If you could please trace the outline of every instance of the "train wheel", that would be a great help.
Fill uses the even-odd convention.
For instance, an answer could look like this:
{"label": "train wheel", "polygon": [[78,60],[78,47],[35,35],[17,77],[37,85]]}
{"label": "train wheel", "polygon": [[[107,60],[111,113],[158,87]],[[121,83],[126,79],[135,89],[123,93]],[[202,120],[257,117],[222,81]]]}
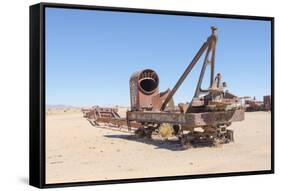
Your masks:
{"label": "train wheel", "polygon": [[234,134],[233,130],[227,130],[226,135],[226,136],[229,141],[230,142],[234,142]]}
{"label": "train wheel", "polygon": [[183,149],[188,149],[193,148],[192,141],[193,139],[194,138],[189,135],[182,135],[180,136],[179,137],[180,141]]}
{"label": "train wheel", "polygon": [[181,126],[179,125],[173,125],[174,133],[174,135],[178,135],[181,131]]}
{"label": "train wheel", "polygon": [[146,133],[145,135],[145,130],[142,126],[141,128],[138,128],[135,132],[135,136],[136,134],[137,138],[141,138],[145,137]]}

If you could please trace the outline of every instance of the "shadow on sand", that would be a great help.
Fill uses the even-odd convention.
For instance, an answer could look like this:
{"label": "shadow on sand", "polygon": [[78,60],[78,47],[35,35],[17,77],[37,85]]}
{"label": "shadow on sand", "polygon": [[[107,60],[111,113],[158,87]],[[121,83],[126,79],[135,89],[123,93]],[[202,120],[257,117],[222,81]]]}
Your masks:
{"label": "shadow on sand", "polygon": [[[140,138],[136,137],[136,135],[129,135],[120,134],[116,135],[103,135],[108,138],[123,139],[130,141],[133,141],[146,144],[153,145],[155,146],[155,149],[167,149],[173,151],[182,151],[187,150],[183,148],[180,142],[177,138],[173,139],[164,140],[158,139]],[[192,146],[197,148],[200,147],[210,147],[213,145],[209,145],[203,144],[205,145],[199,144],[197,144]]]}

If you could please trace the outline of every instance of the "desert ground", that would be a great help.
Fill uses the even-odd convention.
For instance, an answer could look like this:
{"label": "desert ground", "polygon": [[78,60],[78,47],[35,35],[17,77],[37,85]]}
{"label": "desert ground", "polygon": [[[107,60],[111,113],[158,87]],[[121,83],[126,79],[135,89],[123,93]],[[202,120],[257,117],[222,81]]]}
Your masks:
{"label": "desert ground", "polygon": [[[83,116],[80,109],[48,109],[46,119],[46,183],[55,183],[121,179],[151,177],[202,174],[264,170],[270,169],[271,165],[271,112],[257,112],[245,113],[245,121],[233,123],[230,128],[234,130],[234,136],[235,142],[216,147],[202,147],[183,150],[178,142],[170,140],[167,141],[159,139],[155,140],[143,139],[139,139],[127,132],[121,132],[92,126]],[[120,114],[124,116],[125,110],[123,107]]]}

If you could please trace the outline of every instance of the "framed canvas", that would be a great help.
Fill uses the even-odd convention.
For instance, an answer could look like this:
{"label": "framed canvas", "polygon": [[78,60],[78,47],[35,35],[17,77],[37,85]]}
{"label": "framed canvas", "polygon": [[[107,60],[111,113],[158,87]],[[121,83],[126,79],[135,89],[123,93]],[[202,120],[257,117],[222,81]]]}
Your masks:
{"label": "framed canvas", "polygon": [[274,18],[257,16],[235,15],[159,10],[44,3],[30,5],[30,185],[42,188],[69,186],[170,180],[245,175],[268,174],[274,172]]}

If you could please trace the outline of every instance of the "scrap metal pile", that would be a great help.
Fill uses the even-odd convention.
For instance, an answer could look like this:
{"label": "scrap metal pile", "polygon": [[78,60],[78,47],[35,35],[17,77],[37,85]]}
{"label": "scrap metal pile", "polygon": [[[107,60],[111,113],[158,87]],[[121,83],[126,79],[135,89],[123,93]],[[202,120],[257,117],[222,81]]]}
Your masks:
{"label": "scrap metal pile", "polygon": [[247,99],[245,99],[245,107],[246,111],[251,111],[249,112],[256,111],[271,111],[271,96],[269,95],[267,95],[263,97],[263,101],[257,101],[255,98],[255,96],[252,100],[250,97]]}
{"label": "scrap metal pile", "polygon": [[[201,47],[173,88],[159,93],[159,78],[156,72],[150,69],[146,69],[133,74],[130,79],[130,88],[131,108],[126,114],[126,118],[121,118],[118,114],[117,108],[106,108],[94,107],[87,110],[83,110],[84,116],[94,125],[99,125],[103,123],[115,125],[117,127],[126,126],[130,132],[132,129],[138,137],[146,137],[151,138],[152,135],[157,133],[162,128],[167,126],[173,129],[173,134],[179,138],[184,148],[189,148],[199,143],[217,144],[227,143],[234,141],[232,130],[228,129],[232,122],[244,120],[244,110],[241,106],[239,98],[225,90],[226,83],[222,81],[222,75],[219,73],[215,76],[215,57],[217,38],[217,27],[211,27],[212,32],[205,43]],[[181,103],[176,106],[174,105],[173,96],[201,57],[205,53],[203,64],[196,89],[192,100],[188,103]],[[202,83],[205,73],[205,71],[208,66],[210,67],[210,79],[209,88],[202,90]]]}

